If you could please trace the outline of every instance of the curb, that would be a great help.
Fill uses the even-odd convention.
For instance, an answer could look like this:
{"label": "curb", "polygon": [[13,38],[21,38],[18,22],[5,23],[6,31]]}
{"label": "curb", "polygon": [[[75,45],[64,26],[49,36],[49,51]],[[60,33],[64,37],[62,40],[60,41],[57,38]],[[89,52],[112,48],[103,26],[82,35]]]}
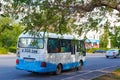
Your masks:
{"label": "curb", "polygon": [[16,54],[14,53],[9,53],[7,54],[1,54],[0,57],[9,56],[16,56]]}

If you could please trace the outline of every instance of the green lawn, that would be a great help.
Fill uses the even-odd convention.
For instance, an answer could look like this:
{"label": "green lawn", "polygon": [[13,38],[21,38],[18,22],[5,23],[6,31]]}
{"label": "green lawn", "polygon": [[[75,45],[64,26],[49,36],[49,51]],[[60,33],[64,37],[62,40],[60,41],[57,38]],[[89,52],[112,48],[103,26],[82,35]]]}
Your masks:
{"label": "green lawn", "polygon": [[91,80],[120,80],[120,68],[117,69],[113,72],[107,74],[96,78]]}

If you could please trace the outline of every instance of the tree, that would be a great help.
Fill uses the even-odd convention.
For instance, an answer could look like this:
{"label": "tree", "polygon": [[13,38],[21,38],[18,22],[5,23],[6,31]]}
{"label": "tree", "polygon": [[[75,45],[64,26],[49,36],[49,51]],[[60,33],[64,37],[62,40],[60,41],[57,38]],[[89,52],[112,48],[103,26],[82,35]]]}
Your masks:
{"label": "tree", "polygon": [[13,27],[11,30],[7,29],[3,30],[5,31],[1,33],[0,38],[0,47],[8,48],[12,46],[16,46],[18,37],[22,31],[21,25],[17,24],[12,24],[12,28]]}
{"label": "tree", "polygon": [[[86,29],[86,23],[84,27],[78,29],[77,27],[72,24],[75,22],[75,15],[76,17],[78,13],[80,16],[78,17],[82,17],[88,15],[92,11],[95,9],[100,10],[100,15],[102,11],[105,15],[105,10],[112,11],[112,9],[116,9],[116,10],[120,11],[120,1],[118,0],[40,0],[12,0],[14,1],[8,0],[4,0],[10,4],[5,5],[4,15],[2,16],[11,16],[15,19],[17,19],[19,15],[23,17],[23,21],[27,26],[25,30],[29,30],[33,31],[33,29],[36,29],[36,31],[40,31],[42,30],[46,31],[49,29],[47,28],[54,29],[53,32],[55,31],[61,33],[61,34],[66,32],[70,32],[72,30],[70,30],[71,28],[79,31],[77,32],[80,33]],[[95,29],[96,21],[94,20],[97,20],[92,18],[90,14],[88,17],[88,20],[93,21],[92,24],[93,22],[94,27],[93,27],[89,25],[88,26],[87,28],[91,29],[91,28]],[[78,26],[81,27],[81,26],[82,25]],[[72,27],[70,26],[73,25]],[[51,27],[53,28],[50,28]]]}
{"label": "tree", "polygon": [[[9,4],[12,3],[12,8],[13,6],[14,10],[12,9],[13,10],[8,10],[6,11],[17,13],[24,11],[25,8],[30,8],[27,10],[35,9],[35,7],[41,4],[48,4],[44,6],[46,7],[49,6],[49,7],[53,6],[57,8],[59,7],[60,10],[60,8],[64,9],[62,8],[66,9],[65,8],[73,12],[79,11],[77,12],[84,12],[82,11],[87,12],[93,11],[93,9],[97,7],[101,7],[103,6],[118,10],[119,12],[120,10],[120,1],[118,0],[44,0],[38,1],[40,0],[33,0],[35,1],[31,0],[6,0],[4,1],[9,3],[7,6],[6,4],[6,8],[9,8],[10,6]],[[30,6],[33,6],[31,9]]]}
{"label": "tree", "polygon": [[100,37],[100,45],[99,43],[100,48],[106,48],[108,44],[108,40],[109,34],[108,36],[109,32],[109,28],[108,30],[109,26],[107,25],[105,26],[104,27],[104,32]]}
{"label": "tree", "polygon": [[111,34],[110,32],[110,37],[112,45],[112,47],[117,48],[115,47],[120,48],[120,27],[119,26],[115,26],[114,29],[114,30]]}
{"label": "tree", "polygon": [[8,17],[1,17],[0,20],[0,36],[2,33],[3,32],[7,29],[12,29],[11,22],[12,24],[12,19]]}

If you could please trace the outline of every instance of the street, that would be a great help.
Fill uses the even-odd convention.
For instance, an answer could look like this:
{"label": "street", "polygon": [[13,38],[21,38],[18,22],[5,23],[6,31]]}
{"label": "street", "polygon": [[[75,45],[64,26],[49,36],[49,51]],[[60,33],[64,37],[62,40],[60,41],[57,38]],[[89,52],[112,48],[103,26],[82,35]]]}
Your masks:
{"label": "street", "polygon": [[15,65],[15,61],[16,57],[15,55],[1,56],[0,57],[0,80],[89,80],[100,75],[110,72],[114,70],[119,67],[120,67],[120,58],[112,58],[106,59],[105,55],[103,54],[87,54],[86,59],[87,63],[86,64],[81,71],[75,71],[75,72],[71,70],[61,72],[63,73],[59,75],[47,74],[34,74],[29,72],[18,70],[16,70]]}

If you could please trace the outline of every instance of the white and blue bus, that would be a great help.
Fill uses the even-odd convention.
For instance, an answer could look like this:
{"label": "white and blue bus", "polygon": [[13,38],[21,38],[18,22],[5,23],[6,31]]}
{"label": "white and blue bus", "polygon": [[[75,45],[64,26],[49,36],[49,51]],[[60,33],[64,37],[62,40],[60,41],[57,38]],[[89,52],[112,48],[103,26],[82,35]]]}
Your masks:
{"label": "white and blue bus", "polygon": [[68,35],[66,34],[62,35],[53,33],[49,33],[39,32],[40,36],[30,35],[32,34],[27,33],[23,33],[19,36],[17,46],[17,52],[16,67],[17,69],[22,70],[33,72],[41,73],[54,72],[57,74],[60,74],[62,70],[73,69],[73,68],[79,70],[80,70],[82,66],[83,66],[86,61],[85,62],[85,57],[86,53],[85,48],[84,41],[74,35]]}

